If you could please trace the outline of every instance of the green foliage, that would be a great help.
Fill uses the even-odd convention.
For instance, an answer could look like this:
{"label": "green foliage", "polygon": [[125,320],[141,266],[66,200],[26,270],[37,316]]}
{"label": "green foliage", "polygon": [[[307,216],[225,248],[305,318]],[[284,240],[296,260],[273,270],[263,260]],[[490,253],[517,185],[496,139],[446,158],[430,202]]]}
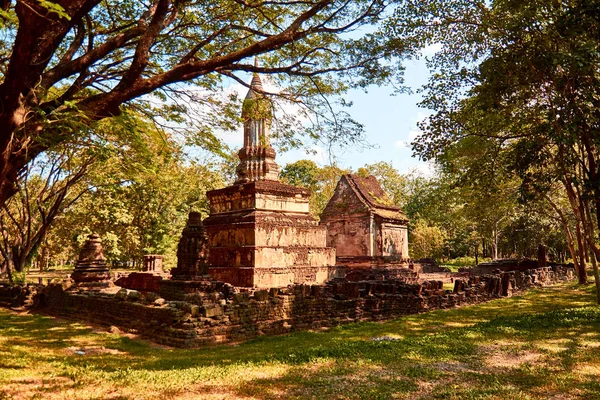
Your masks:
{"label": "green foliage", "polygon": [[108,262],[133,262],[140,265],[143,254],[163,254],[166,268],[176,265],[175,255],[177,242],[190,210],[200,211],[206,214],[208,208],[205,191],[224,185],[219,166],[211,162],[186,159],[181,148],[174,144],[173,140],[151,122],[132,111],[115,118],[101,121],[95,125],[95,129],[87,132],[87,145],[81,147],[82,154],[68,158],[73,168],[85,160],[84,155],[92,156],[93,162],[87,170],[80,185],[81,192],[74,203],[61,210],[42,244],[43,261],[53,265],[75,260],[86,236],[93,232],[101,235]]}
{"label": "green foliage", "polygon": [[[4,105],[0,118],[7,130],[5,144],[11,136],[18,142],[3,150],[13,154],[9,161],[14,175],[33,158],[57,144],[70,142],[87,129],[95,130],[99,120],[118,118],[123,113],[134,109],[164,126],[170,135],[181,134],[179,142],[196,145],[214,152],[228,153],[216,133],[239,128],[241,99],[231,92],[234,83],[247,83],[248,73],[261,73],[268,81],[267,93],[260,93],[273,101],[260,114],[275,112],[278,116],[272,132],[277,142],[283,149],[321,141],[331,146],[362,144],[364,128],[344,110],[351,105],[342,98],[348,90],[386,83],[401,84],[403,50],[389,45],[380,27],[390,4],[384,1],[249,2],[236,0],[143,2],[112,0],[66,4],[49,0],[36,0],[25,2],[3,1],[0,17],[0,69],[2,76],[0,87]],[[0,202],[12,195],[1,191],[15,182],[0,185]]]}
{"label": "green foliage", "polygon": [[57,17],[63,18],[67,20],[71,20],[71,17],[60,4],[51,1],[45,0],[37,0],[38,3],[50,13],[55,13],[59,16]]}
{"label": "green foliage", "polygon": [[[436,112],[420,124],[424,133],[413,144],[413,151],[423,159],[435,160],[452,182],[466,191],[458,196],[468,201],[464,220],[472,222],[472,235],[493,240],[494,254],[503,247],[515,254],[531,255],[534,241],[538,243],[551,242],[557,253],[566,253],[566,239],[558,244],[556,232],[560,229],[574,231],[577,218],[588,233],[599,232],[596,227],[600,221],[600,172],[599,158],[600,137],[596,134],[600,104],[598,65],[600,57],[598,46],[600,26],[594,15],[600,10],[597,2],[564,1],[558,2],[546,0],[530,2],[500,1],[430,1],[402,3],[387,29],[390,35],[407,39],[406,43],[416,52],[426,45],[438,45],[441,49],[427,61],[433,75],[422,89],[424,96],[421,105]],[[571,187],[571,209],[568,213],[561,205]],[[589,238],[587,244],[579,243],[578,247],[596,247]],[[587,216],[580,213],[581,209],[589,209]]]}
{"label": "green foliage", "polygon": [[17,271],[11,272],[12,280],[13,284],[18,285],[22,285],[26,284],[26,276],[27,272],[28,271],[25,270],[21,271]]}
{"label": "green foliage", "polygon": [[312,194],[310,201],[310,209],[313,216],[318,217],[321,213],[333,195],[338,182],[342,175],[351,172],[348,170],[342,169],[335,165],[320,167],[314,162],[310,160],[298,160],[300,161],[288,164],[281,170],[280,177],[283,182],[297,186],[306,188],[311,190]]}
{"label": "green foliage", "polygon": [[97,158],[94,148],[86,144],[76,143],[57,147],[32,161],[22,173],[15,195],[0,208],[0,224],[1,230],[0,255],[9,271],[23,272],[34,264],[36,260],[45,259],[46,253],[39,249],[44,247],[49,229],[62,214],[67,209],[79,199],[88,189],[84,183],[84,178],[88,170]]}
{"label": "green foliage", "polygon": [[409,237],[409,251],[413,259],[416,259],[428,257],[439,260],[443,257],[447,239],[447,234],[444,230],[437,226],[429,225],[423,220],[418,220],[413,228]]}
{"label": "green foliage", "polygon": [[314,161],[308,160],[300,160],[287,165],[281,169],[280,178],[289,184],[306,188],[308,188],[314,191],[318,187],[320,175],[320,169]]}
{"label": "green foliage", "polygon": [[[190,210],[199,211],[206,216],[209,212],[205,191],[223,186],[222,178],[210,165],[197,163],[186,163],[175,154],[169,154],[165,156],[156,155],[151,164],[137,172],[127,171],[126,179],[103,185],[84,198],[66,214],[54,234],[71,238],[76,237],[81,242],[90,231],[100,234],[103,239],[108,261],[124,262],[134,260],[139,265],[144,254],[160,254],[165,256],[165,268],[174,267],[176,263],[175,253],[180,234]],[[76,242],[68,249],[74,253],[78,247]]]}

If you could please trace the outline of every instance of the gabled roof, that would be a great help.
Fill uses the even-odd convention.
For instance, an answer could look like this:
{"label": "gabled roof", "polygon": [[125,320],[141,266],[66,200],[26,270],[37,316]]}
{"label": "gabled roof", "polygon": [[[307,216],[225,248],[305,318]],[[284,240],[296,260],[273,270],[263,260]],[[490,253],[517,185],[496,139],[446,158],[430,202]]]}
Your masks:
{"label": "gabled roof", "polygon": [[399,207],[396,206],[382,188],[375,176],[362,177],[354,174],[346,174],[341,177],[347,181],[349,186],[354,192],[362,203],[366,205],[374,214],[386,219],[391,219],[408,222],[408,218],[404,214]]}

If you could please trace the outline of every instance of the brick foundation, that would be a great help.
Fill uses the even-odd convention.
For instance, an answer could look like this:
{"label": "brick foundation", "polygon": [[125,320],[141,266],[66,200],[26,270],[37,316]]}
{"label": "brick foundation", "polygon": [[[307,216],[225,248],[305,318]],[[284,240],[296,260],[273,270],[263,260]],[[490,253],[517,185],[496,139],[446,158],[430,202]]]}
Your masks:
{"label": "brick foundation", "polygon": [[241,341],[261,335],[272,335],[295,331],[328,327],[351,322],[384,320],[404,315],[483,302],[537,286],[542,286],[574,278],[574,269],[563,267],[549,267],[473,277],[468,280],[455,279],[455,291],[443,290],[441,281],[431,281],[420,284],[410,284],[395,280],[350,282],[336,278],[324,285],[297,285],[279,289],[261,290],[244,289],[209,280],[195,282],[196,288],[191,288],[188,282],[162,282],[160,295],[174,300],[156,299],[157,295],[140,296],[138,292],[116,295],[65,290],[63,285],[54,284],[39,290],[34,301],[45,313],[69,318],[87,320],[107,325],[114,325],[128,331],[138,333],[156,342],[177,347],[196,347],[212,344]]}

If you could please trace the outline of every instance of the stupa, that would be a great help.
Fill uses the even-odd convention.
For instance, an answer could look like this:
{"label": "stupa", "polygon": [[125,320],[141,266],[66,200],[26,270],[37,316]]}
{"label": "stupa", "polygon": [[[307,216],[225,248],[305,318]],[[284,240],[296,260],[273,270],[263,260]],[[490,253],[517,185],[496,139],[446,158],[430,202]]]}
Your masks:
{"label": "stupa", "polygon": [[318,225],[317,220],[309,214],[310,191],[279,182],[279,168],[275,161],[276,153],[270,143],[270,129],[272,121],[272,104],[265,95],[260,77],[255,73],[244,101],[241,115],[244,123],[244,144],[238,154],[240,162],[237,168],[237,180],[232,186],[207,192],[210,205],[210,216],[202,222],[207,235],[209,274],[214,278],[236,286],[251,287],[276,287],[306,283],[315,284],[322,283],[338,275],[338,270],[335,266],[335,249],[326,246],[326,228]]}
{"label": "stupa", "polygon": [[111,285],[110,278],[110,273],[103,254],[102,241],[99,235],[93,233],[89,235],[80,252],[79,257],[71,277],[73,280],[81,286],[98,287],[107,287]]}
{"label": "stupa", "polygon": [[177,280],[194,280],[204,276],[208,275],[207,252],[207,243],[205,231],[202,222],[200,212],[189,212],[187,224],[183,231],[178,245],[177,254],[177,267],[171,270],[172,279]]}

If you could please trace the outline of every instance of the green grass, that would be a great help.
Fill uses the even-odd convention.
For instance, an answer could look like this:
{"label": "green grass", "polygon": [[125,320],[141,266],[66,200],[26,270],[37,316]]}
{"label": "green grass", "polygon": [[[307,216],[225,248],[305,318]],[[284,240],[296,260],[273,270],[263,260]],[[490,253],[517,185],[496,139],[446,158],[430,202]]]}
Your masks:
{"label": "green grass", "polygon": [[[600,392],[600,307],[594,306],[593,287],[568,284],[532,291],[523,296],[497,300],[484,304],[405,317],[388,322],[351,324],[321,332],[300,332],[278,337],[264,337],[241,344],[190,350],[163,348],[135,338],[95,330],[86,325],[38,315],[19,314],[0,309],[0,398],[77,398],[144,399],[148,398],[265,399],[420,399],[599,399]],[[86,355],[75,354],[76,349],[86,349]],[[379,336],[394,340],[372,341]]]}
{"label": "green grass", "polygon": [[[69,276],[73,271],[73,265],[64,265],[62,266],[54,266],[46,271],[40,271],[36,269],[29,269],[28,271],[20,273],[13,273],[13,279],[15,283],[20,284],[28,283],[32,284],[36,284],[40,283],[40,278],[43,284],[53,281],[61,281]],[[111,268],[111,274],[124,273],[138,272],[140,270],[120,268]],[[0,284],[9,284],[8,275],[4,274],[0,276]]]}

